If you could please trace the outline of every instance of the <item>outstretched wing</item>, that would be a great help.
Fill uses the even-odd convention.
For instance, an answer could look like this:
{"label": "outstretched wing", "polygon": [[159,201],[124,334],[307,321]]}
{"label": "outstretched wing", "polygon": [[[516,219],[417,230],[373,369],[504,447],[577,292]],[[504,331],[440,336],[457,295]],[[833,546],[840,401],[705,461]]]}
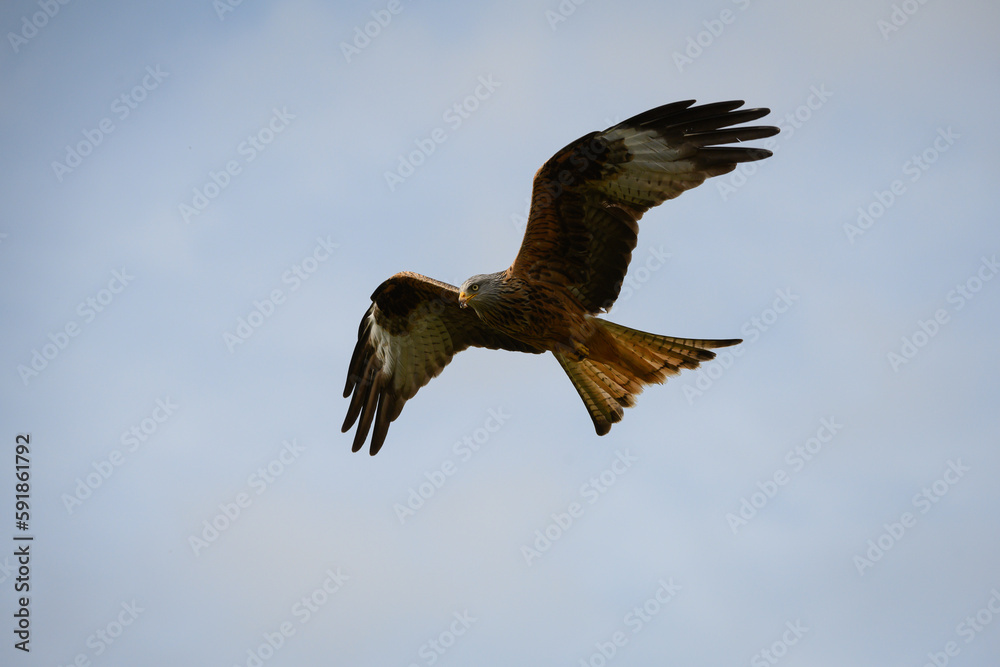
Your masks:
{"label": "outstretched wing", "polygon": [[418,390],[441,372],[455,354],[471,346],[538,353],[542,351],[486,327],[472,309],[459,307],[457,287],[410,272],[400,272],[382,283],[371,296],[373,303],[361,321],[357,343],[350,363],[344,395],[352,399],[341,431],[347,432],[360,417],[353,445],[354,452],[361,449],[373,424],[370,454],[375,455],[382,446],[390,423],[398,417],[404,405]]}
{"label": "outstretched wing", "polygon": [[732,171],[738,163],[760,160],[772,155],[769,150],[719,145],[771,137],[779,132],[775,126],[731,126],[761,118],[770,112],[767,108],[741,109],[742,100],[695,106],[693,99],[662,106],[637,115],[604,131],[588,134],[559,151],[541,167],[534,179],[530,213],[522,245],[509,271],[522,277],[562,284],[572,291],[592,314],[609,309],[617,298],[637,241],[638,221],[646,210],[699,185],[707,178]]}

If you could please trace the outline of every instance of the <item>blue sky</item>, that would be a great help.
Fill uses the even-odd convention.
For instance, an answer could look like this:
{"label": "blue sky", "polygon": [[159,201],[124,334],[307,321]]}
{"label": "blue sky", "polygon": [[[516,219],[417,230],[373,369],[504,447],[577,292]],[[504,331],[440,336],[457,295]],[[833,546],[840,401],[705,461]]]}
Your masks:
{"label": "blue sky", "polygon": [[[454,3],[199,2],[165,4],[8,2],[1,11],[0,296],[4,308],[0,412],[10,453],[18,433],[31,436],[31,653],[14,650],[14,459],[9,453],[0,482],[5,519],[0,574],[4,665],[305,665],[714,664],[861,665],[992,665],[1000,649],[996,336],[1000,239],[996,221],[997,6],[987,2],[514,2],[488,6]],[[407,405],[378,457],[350,453],[341,391],[360,319],[377,284],[402,269],[453,282],[508,266],[519,245],[531,177],[544,160],[573,139],[660,104],[689,98],[771,107],[767,122],[780,125],[772,159],[710,181],[643,218],[629,287],[608,318],[638,329],[679,336],[746,339],[714,362],[646,391],[607,437],[597,438],[580,399],[552,356],[467,350]]]}

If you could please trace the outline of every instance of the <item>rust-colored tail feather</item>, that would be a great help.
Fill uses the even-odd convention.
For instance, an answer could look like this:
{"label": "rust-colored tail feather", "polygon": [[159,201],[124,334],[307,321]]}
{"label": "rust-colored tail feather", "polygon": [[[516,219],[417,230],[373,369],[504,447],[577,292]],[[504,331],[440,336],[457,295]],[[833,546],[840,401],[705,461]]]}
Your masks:
{"label": "rust-colored tail feather", "polygon": [[598,435],[608,434],[612,424],[621,421],[624,408],[634,405],[636,396],[649,384],[661,384],[681,370],[697,368],[700,363],[714,358],[715,354],[711,349],[740,344],[740,339],[719,340],[678,338],[658,335],[631,329],[606,320],[592,319],[596,329],[586,344],[590,352],[589,356],[578,360],[571,354],[556,351],[555,356],[573,383],[589,412]]}

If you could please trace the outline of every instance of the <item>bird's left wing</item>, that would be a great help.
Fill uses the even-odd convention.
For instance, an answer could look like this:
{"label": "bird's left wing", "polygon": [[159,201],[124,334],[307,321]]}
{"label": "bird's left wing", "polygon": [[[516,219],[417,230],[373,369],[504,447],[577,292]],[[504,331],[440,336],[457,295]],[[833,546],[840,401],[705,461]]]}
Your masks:
{"label": "bird's left wing", "polygon": [[350,363],[344,395],[352,399],[341,431],[347,432],[360,417],[352,451],[361,450],[373,424],[370,455],[376,454],[384,442],[389,425],[398,417],[404,405],[418,390],[441,372],[455,354],[471,346],[529,352],[541,351],[486,327],[471,308],[460,308],[457,287],[410,272],[400,272],[382,283],[372,295],[372,304],[361,321],[357,343]]}
{"label": "bird's left wing", "polygon": [[561,149],[540,168],[534,179],[530,213],[520,251],[509,271],[528,279],[564,285],[592,314],[609,309],[618,296],[637,240],[638,222],[645,211],[704,182],[707,178],[731,172],[740,163],[760,160],[772,154],[766,149],[743,146],[742,142],[769,137],[779,133],[775,126],[738,126],[768,114],[768,108],[741,109],[742,100],[694,106],[691,100],[661,106],[633,117],[606,130],[589,134]]}

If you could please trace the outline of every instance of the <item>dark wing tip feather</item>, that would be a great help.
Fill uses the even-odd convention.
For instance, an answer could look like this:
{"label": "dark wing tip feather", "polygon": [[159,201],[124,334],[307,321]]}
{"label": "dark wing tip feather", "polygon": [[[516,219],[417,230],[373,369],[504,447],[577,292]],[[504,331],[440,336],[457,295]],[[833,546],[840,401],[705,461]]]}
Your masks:
{"label": "dark wing tip feather", "polygon": [[684,135],[685,142],[697,146],[702,147],[756,140],[770,137],[778,134],[779,128],[772,126],[746,126],[742,127],[698,132],[689,132]]}
{"label": "dark wing tip feather", "polygon": [[700,164],[711,165],[726,163],[737,163],[757,161],[764,159],[773,155],[772,151],[760,148],[724,147],[709,146],[699,149],[697,158]]}
{"label": "dark wing tip feather", "polygon": [[751,108],[731,111],[721,114],[713,114],[700,118],[687,120],[682,123],[685,132],[692,133],[706,130],[723,128],[759,119],[769,114],[771,109],[765,108]]}
{"label": "dark wing tip feather", "polygon": [[[620,123],[605,132],[626,128],[657,130],[667,141],[688,143],[699,148],[726,143],[748,141],[770,137],[779,133],[779,128],[772,126],[755,126],[731,127],[758,119],[770,114],[770,109],[763,107],[739,109],[744,103],[741,99],[694,106],[694,99],[662,106],[639,114]],[[754,159],[761,159],[767,155],[758,153]]]}
{"label": "dark wing tip feather", "polygon": [[682,126],[699,123],[725,123],[712,125],[716,128],[760,118],[770,112],[765,108],[756,108],[737,110],[744,104],[744,100],[732,100],[693,106],[696,100],[684,100],[654,108],[631,117],[609,129],[629,127],[650,128],[658,129],[667,127]]}
{"label": "dark wing tip feather", "polygon": [[658,123],[662,118],[673,116],[686,110],[696,103],[695,99],[679,101],[663,105],[646,111],[631,117],[609,129],[619,128],[629,126],[642,126],[654,123]]}
{"label": "dark wing tip feather", "polygon": [[361,410],[362,404],[361,400],[362,392],[358,389],[351,398],[347,414],[341,429],[341,433],[346,433],[354,424]]}
{"label": "dark wing tip feather", "polygon": [[346,398],[350,396],[353,390],[360,380],[361,366],[367,357],[366,352],[366,348],[368,344],[367,336],[362,332],[356,345],[349,365],[348,372],[343,397]]}
{"label": "dark wing tip feather", "polygon": [[705,347],[718,348],[727,347],[739,344],[743,342],[743,339],[718,339],[716,340],[712,340],[702,341]]}
{"label": "dark wing tip feather", "polygon": [[373,456],[377,454],[381,448],[385,440],[390,425],[392,420],[393,406],[397,399],[396,395],[383,391],[379,397],[379,402],[372,435],[369,454]]}
{"label": "dark wing tip feather", "polygon": [[[369,433],[377,408],[382,387],[382,380],[378,370],[373,368],[362,383],[357,387],[355,395],[352,399],[351,412],[357,411],[360,415],[355,417],[358,421],[356,432],[351,451],[357,452],[361,449]],[[355,409],[354,401],[358,400],[358,405]]]}

